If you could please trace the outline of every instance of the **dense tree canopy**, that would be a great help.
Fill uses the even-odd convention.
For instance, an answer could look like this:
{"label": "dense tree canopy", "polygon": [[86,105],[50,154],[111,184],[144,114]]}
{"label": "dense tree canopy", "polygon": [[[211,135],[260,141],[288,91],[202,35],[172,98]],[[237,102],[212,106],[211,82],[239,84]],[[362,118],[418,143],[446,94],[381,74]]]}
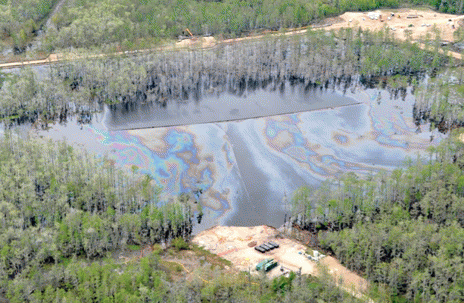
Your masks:
{"label": "dense tree canopy", "polygon": [[74,256],[84,256],[88,258],[105,256],[105,252],[133,244],[151,244],[163,241],[167,242],[176,237],[182,237],[188,240],[192,230],[192,223],[190,211],[187,205],[176,203],[159,206],[155,189],[149,177],[129,174],[117,169],[111,161],[98,159],[80,151],[75,150],[64,142],[46,142],[25,138],[26,139],[8,133],[0,139],[0,290],[6,290],[13,280],[27,274],[35,268],[59,262],[63,258]]}
{"label": "dense tree canopy", "polygon": [[44,20],[49,14],[55,4],[58,0],[0,0],[0,40],[6,38],[12,38],[15,46],[22,47],[27,43],[41,26]]}
{"label": "dense tree canopy", "polygon": [[[230,300],[254,302],[343,301],[357,302],[329,279],[283,278],[270,281],[264,279],[253,281],[247,277],[211,277],[211,283],[195,281],[171,281],[161,269],[156,254],[141,259],[140,263],[122,265],[108,257],[109,252],[129,246],[168,242],[175,238],[188,240],[193,229],[190,208],[181,202],[165,205],[157,200],[156,190],[150,177],[122,171],[107,159],[97,159],[64,143],[25,138],[7,132],[0,139],[0,298],[4,293],[13,302],[66,300],[71,302],[94,301],[199,301]],[[435,51],[422,50],[417,44],[395,41],[388,29],[375,33],[348,29],[335,33],[308,31],[307,35],[288,38],[267,38],[241,44],[224,45],[208,50],[147,53],[143,55],[81,59],[50,65],[49,74],[39,76],[30,69],[23,69],[17,74],[0,75],[0,119],[9,127],[12,121],[65,121],[68,114],[77,114],[84,122],[104,104],[111,106],[150,102],[159,103],[228,90],[237,93],[269,86],[276,88],[286,83],[303,85],[306,89],[342,87],[346,89],[353,83],[369,86],[386,84],[397,91],[426,75],[428,82],[415,86],[417,99],[414,115],[418,122],[425,120],[445,131],[464,123],[462,69],[439,72],[442,66],[453,66],[453,62],[438,51],[439,38],[425,42],[435,45]],[[387,285],[390,295],[418,302],[464,302],[464,174],[464,145],[456,133],[437,147],[429,149],[429,158],[409,162],[405,168],[363,177],[350,173],[329,181],[314,192],[304,187],[296,193],[293,201],[295,223],[311,231],[318,231],[321,247],[336,256],[348,267],[366,275],[376,285]],[[238,36],[259,29],[278,29],[303,25],[348,10],[364,10],[405,5],[399,0],[236,1],[188,1],[66,0],[43,35],[43,45],[49,50],[72,47],[99,47],[105,44],[134,48],[159,39],[176,37],[187,27],[196,35]],[[18,48],[24,48],[49,16],[57,0],[0,0],[0,38]],[[463,0],[413,0],[407,3],[430,5],[442,12],[463,13]]]}
{"label": "dense tree canopy", "polygon": [[65,1],[55,15],[50,14],[57,0],[1,0],[0,5],[0,36],[11,38],[16,48],[23,48],[49,17],[52,25],[46,29],[44,45],[49,51],[58,48],[101,46],[107,44],[115,44],[129,48],[136,46],[140,47],[155,40],[176,37],[184,33],[185,28],[189,28],[195,35],[211,35],[240,36],[251,31],[262,29],[274,30],[305,25],[329,16],[333,16],[348,11],[363,11],[381,8],[394,8],[411,5],[427,5],[441,12],[454,13],[464,13],[463,0],[347,0],[317,0],[313,1],[293,0],[225,0],[221,1],[201,0],[174,1],[156,0],[103,0],[93,1],[85,0]]}
{"label": "dense tree canopy", "polygon": [[[138,39],[176,37],[184,32],[185,27],[190,29],[194,35],[211,35],[239,36],[250,31],[261,29],[270,29],[275,30],[306,25],[317,20],[347,11],[362,11],[371,10],[383,7],[395,8],[410,2],[395,0],[376,0],[372,1],[360,0],[353,1],[333,0],[301,1],[273,0],[256,1],[229,0],[219,1],[138,1],[124,0],[112,1],[103,0],[99,1],[80,1],[62,12],[56,17],[57,31],[49,34],[49,47],[77,47],[98,45],[102,43],[111,43],[115,42],[124,43],[128,46]],[[437,10],[454,13],[463,12],[461,0],[454,1],[416,0],[413,4],[431,5]]]}
{"label": "dense tree canopy", "polygon": [[184,277],[173,280],[163,267],[163,263],[158,254],[153,253],[135,262],[124,264],[111,258],[106,258],[93,262],[73,258],[57,265],[53,265],[48,269],[37,267],[30,271],[29,275],[21,279],[17,279],[11,284],[7,294],[12,303],[35,302],[54,302],[58,301],[75,302],[255,302],[307,302],[311,303],[328,302],[345,302],[356,303],[363,302],[337,286],[334,280],[327,274],[318,279],[313,277],[297,276],[294,272],[288,277],[283,276],[273,279],[269,279],[264,276],[251,277],[244,273],[236,274],[221,271],[219,267],[211,268],[206,266],[195,270],[195,274],[188,278]]}
{"label": "dense tree canopy", "polygon": [[464,298],[464,282],[462,273],[464,269],[464,195],[464,175],[462,170],[464,166],[464,143],[459,139],[460,133],[456,133],[437,147],[429,148],[430,158],[407,163],[407,168],[362,178],[350,173],[326,184],[314,192],[312,196],[294,199],[298,223],[310,230],[318,229],[322,247],[331,251],[349,268],[366,274],[370,280],[388,285],[393,295],[404,295],[409,299],[424,302],[462,302]]}

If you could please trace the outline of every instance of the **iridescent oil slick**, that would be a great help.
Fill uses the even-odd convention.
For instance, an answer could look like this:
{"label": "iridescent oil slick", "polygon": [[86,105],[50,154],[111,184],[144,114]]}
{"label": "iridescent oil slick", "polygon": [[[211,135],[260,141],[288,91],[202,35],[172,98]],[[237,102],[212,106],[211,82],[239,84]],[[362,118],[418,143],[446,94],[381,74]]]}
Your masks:
{"label": "iridescent oil slick", "polygon": [[[277,226],[282,224],[293,191],[302,185],[317,186],[326,179],[351,171],[362,174],[398,167],[409,157],[414,158],[419,154],[423,154],[428,146],[437,144],[443,136],[426,131],[419,132],[412,118],[413,96],[409,93],[405,99],[391,99],[386,91],[377,89],[357,90],[345,92],[333,92],[341,102],[332,102],[328,108],[296,113],[225,122],[216,122],[178,126],[110,131],[104,121],[80,127],[74,124],[53,126],[48,132],[40,131],[40,135],[57,139],[65,137],[68,142],[82,146],[101,155],[105,154],[119,166],[129,168],[137,167],[140,173],[149,174],[162,189],[161,199],[166,201],[182,193],[191,193],[200,187],[202,191],[199,200],[205,213],[202,224],[196,227],[197,232],[216,224],[224,224],[248,226],[262,224]],[[419,129],[428,130],[428,125],[421,125]],[[234,117],[221,116],[221,119]]]}

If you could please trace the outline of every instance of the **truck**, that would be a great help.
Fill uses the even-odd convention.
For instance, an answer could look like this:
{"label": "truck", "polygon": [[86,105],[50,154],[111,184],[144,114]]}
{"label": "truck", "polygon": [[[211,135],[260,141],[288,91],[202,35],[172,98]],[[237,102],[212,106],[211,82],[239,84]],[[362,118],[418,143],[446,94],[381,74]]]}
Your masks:
{"label": "truck", "polygon": [[257,271],[261,271],[263,268],[265,272],[266,272],[270,271],[278,265],[278,262],[276,261],[272,258],[268,258],[261,261],[256,265],[256,269]]}

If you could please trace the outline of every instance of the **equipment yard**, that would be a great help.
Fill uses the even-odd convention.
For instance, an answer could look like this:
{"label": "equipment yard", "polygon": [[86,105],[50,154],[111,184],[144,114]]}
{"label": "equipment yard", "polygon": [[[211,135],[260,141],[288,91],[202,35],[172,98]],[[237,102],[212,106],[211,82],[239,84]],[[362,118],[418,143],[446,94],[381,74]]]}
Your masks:
{"label": "equipment yard", "polygon": [[324,28],[327,30],[336,30],[342,28],[346,28],[350,27],[355,28],[361,27],[363,30],[368,29],[372,31],[380,30],[386,27],[394,32],[395,37],[406,40],[409,32],[413,41],[425,36],[428,32],[433,35],[433,27],[440,31],[441,39],[447,41],[454,41],[454,33],[463,23],[464,16],[453,15],[440,13],[429,10],[402,9],[388,10],[384,9],[370,12],[347,12],[334,19],[331,25]]}
{"label": "equipment yard", "polygon": [[[204,231],[195,236],[192,242],[217,255],[231,262],[236,269],[257,274],[256,265],[266,259],[272,259],[279,264],[266,274],[270,277],[276,277],[290,271],[298,272],[301,268],[301,274],[318,275],[318,262],[310,260],[305,256],[306,246],[296,241],[285,237],[275,228],[266,226],[244,227],[237,227],[217,226]],[[344,267],[334,257],[326,256],[319,261],[320,264],[327,267],[328,271],[337,281],[341,278],[343,287],[348,290],[353,290],[358,295],[366,291],[368,284],[366,280]],[[279,245],[278,248],[271,249],[264,253],[257,251],[254,247],[271,241]]]}

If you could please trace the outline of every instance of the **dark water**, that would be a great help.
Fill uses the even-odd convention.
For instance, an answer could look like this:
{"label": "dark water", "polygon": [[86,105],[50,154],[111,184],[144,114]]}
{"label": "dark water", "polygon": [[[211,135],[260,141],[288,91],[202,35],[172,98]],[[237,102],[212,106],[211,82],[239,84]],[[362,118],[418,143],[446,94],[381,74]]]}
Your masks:
{"label": "dark water", "polygon": [[105,123],[109,130],[125,130],[142,128],[174,126],[227,121],[294,113],[331,107],[355,104],[357,101],[330,91],[323,92],[318,89],[309,91],[300,86],[292,86],[288,84],[276,90],[271,89],[248,92],[239,95],[227,93],[202,96],[200,102],[193,97],[184,101],[170,101],[164,106],[157,104],[149,104],[133,106],[115,106],[107,113]]}
{"label": "dark water", "polygon": [[[391,99],[386,91],[375,89],[366,90],[356,89],[345,94],[334,92],[307,94],[297,89],[287,89],[283,91],[257,91],[241,97],[226,95],[205,98],[196,103],[169,106],[165,109],[150,107],[134,109],[119,113],[107,111],[91,124],[80,127],[72,120],[66,125],[56,125],[47,131],[37,131],[37,135],[58,139],[66,138],[68,142],[79,145],[100,155],[106,154],[120,166],[128,168],[135,164],[144,173],[150,174],[164,190],[161,198],[167,200],[182,192],[190,193],[198,187],[204,190],[201,199],[205,214],[203,223],[195,228],[196,232],[217,224],[249,226],[260,224],[279,226],[283,223],[285,213],[289,213],[288,203],[294,190],[305,184],[316,187],[325,180],[349,171],[365,174],[382,169],[390,169],[400,166],[405,159],[423,153],[429,145],[436,145],[442,138],[441,134],[427,132],[428,126],[423,124],[419,133],[412,117],[413,97],[409,93],[405,100]],[[298,112],[286,114],[226,122],[200,123],[207,121],[221,121],[254,117],[258,115],[285,112]],[[188,125],[161,127],[165,125],[177,125],[184,123]]]}

